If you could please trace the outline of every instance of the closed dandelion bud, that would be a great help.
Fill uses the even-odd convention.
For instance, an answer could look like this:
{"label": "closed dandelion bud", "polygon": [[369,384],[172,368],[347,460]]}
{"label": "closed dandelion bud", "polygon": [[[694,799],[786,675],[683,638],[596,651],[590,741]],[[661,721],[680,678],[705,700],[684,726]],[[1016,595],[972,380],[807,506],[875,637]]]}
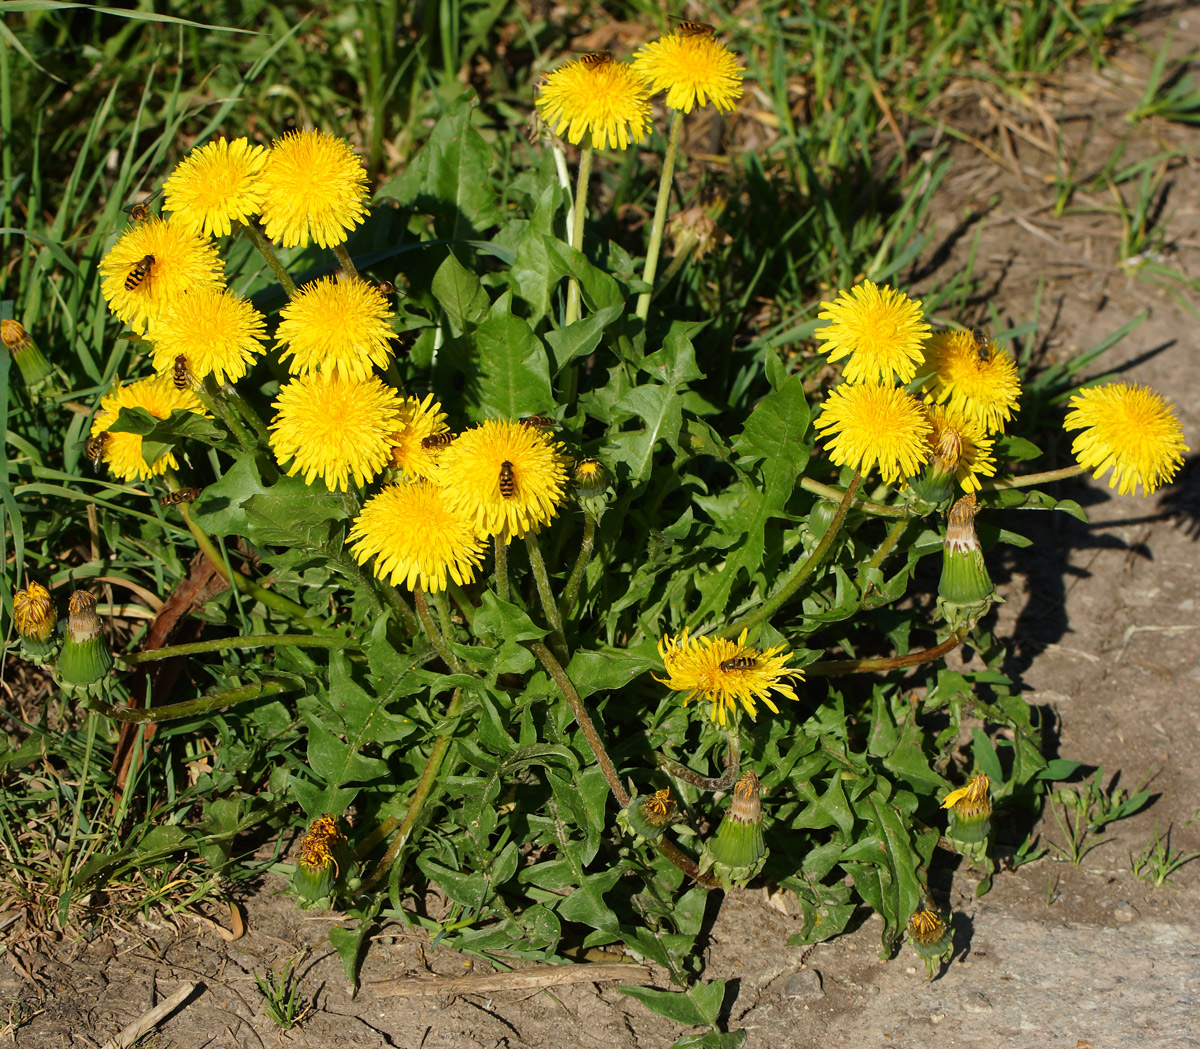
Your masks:
{"label": "closed dandelion bud", "polygon": [[4,318],[0,323],[0,340],[11,353],[22,375],[24,381],[31,391],[40,388],[51,374],[52,368],[27,331],[19,321]]}
{"label": "closed dandelion bud", "polygon": [[933,453],[921,476],[909,480],[909,487],[924,502],[935,505],[946,503],[953,496],[953,483],[962,450],[962,443],[959,434],[953,430],[948,430],[938,435],[937,443],[932,445]]}
{"label": "closed dandelion bud", "polygon": [[348,872],[353,858],[348,848],[346,835],[341,832],[334,816],[327,814],[314,820],[301,841],[298,858],[291,884],[303,902],[313,902],[330,897],[339,876]]}
{"label": "closed dandelion bud", "polygon": [[113,660],[102,635],[100,619],[96,612],[97,603],[95,597],[87,591],[80,590],[71,595],[68,605],[69,612],[65,640],[57,662],[57,668],[63,680],[68,684],[83,685],[91,684],[104,676],[111,667]]}
{"label": "closed dandelion bud", "polygon": [[907,931],[911,945],[924,961],[930,980],[935,975],[941,961],[949,954],[952,948],[952,936],[950,927],[937,912],[928,907],[913,914],[907,922]]}
{"label": "closed dandelion bud", "polygon": [[763,834],[759,779],[752,770],[746,772],[734,785],[732,802],[714,838],[707,843],[701,865],[702,871],[712,867],[723,883],[741,886],[753,878],[761,869],[767,854]]}
{"label": "closed dandelion bud", "polygon": [[673,820],[677,809],[677,803],[668,788],[664,788],[651,795],[642,797],[634,796],[627,807],[618,815],[618,821],[629,833],[647,840],[654,840],[660,837]]}
{"label": "closed dandelion bud", "polygon": [[605,508],[609,488],[612,482],[612,476],[609,470],[600,460],[593,458],[585,458],[576,463],[570,475],[577,499],[583,508],[590,514],[598,517]]}
{"label": "closed dandelion bud", "polygon": [[37,658],[51,652],[56,620],[54,607],[48,591],[38,583],[32,581],[28,588],[16,591],[13,596],[13,608],[16,627],[29,653]]}
{"label": "closed dandelion bud", "polygon": [[941,807],[950,810],[948,837],[964,843],[976,843],[986,839],[990,830],[990,819],[993,809],[989,791],[990,782],[986,775],[978,774],[964,787],[951,792],[944,800]]}
{"label": "closed dandelion bud", "polygon": [[976,500],[973,493],[954,503],[948,515],[941,578],[939,584],[938,606],[952,630],[968,629],[985,614],[996,600],[995,589],[986,568],[983,555],[975,531]]}

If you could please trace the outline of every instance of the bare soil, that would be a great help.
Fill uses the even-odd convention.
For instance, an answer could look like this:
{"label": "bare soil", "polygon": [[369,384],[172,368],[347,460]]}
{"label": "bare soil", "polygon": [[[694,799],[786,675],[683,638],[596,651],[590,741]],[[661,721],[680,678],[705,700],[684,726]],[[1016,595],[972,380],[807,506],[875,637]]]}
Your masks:
{"label": "bare soil", "polygon": [[[1100,765],[1127,790],[1146,778],[1157,797],[1143,813],[1109,827],[1079,867],[1048,858],[998,876],[990,894],[975,898],[976,873],[962,867],[943,871],[956,932],[956,959],[932,984],[910,948],[881,961],[877,919],[811,951],[784,946],[797,924],[784,899],[760,889],[725,896],[708,938],[706,977],[728,980],[727,1026],[749,1030],[749,1047],[1016,1047],[1050,1045],[1090,1049],[1200,1046],[1200,861],[1184,866],[1160,889],[1133,877],[1129,862],[1159,828],[1183,852],[1200,851],[1200,468],[1193,454],[1177,484],[1147,500],[1116,496],[1100,483],[1074,480],[1056,490],[1088,507],[1087,526],[1059,514],[1013,514],[1005,525],[1033,537],[1034,544],[993,568],[1004,598],[993,625],[1010,650],[1006,669],[1046,715],[1051,753]],[[349,1046],[421,1049],[517,1046],[658,1049],[689,1031],[651,1014],[611,985],[384,998],[385,981],[406,977],[482,975],[459,956],[392,927],[374,940],[363,968],[364,987],[354,999],[326,937],[332,919],[298,912],[275,881],[244,902],[250,931],[232,944],[192,919],[105,928],[95,936],[12,951],[0,963],[0,1023],[25,1019],[9,1036],[23,1049],[99,1045],[186,983],[197,989],[142,1045],[187,1047]],[[1081,179],[1091,178],[1123,144],[1126,164],[1172,148],[1192,154],[1165,167],[1169,193],[1160,217],[1170,234],[1161,261],[1189,277],[1200,276],[1200,132],[1180,124],[1126,124],[1167,26],[1144,26],[1144,45],[1124,48],[1106,72],[1078,71],[1059,89],[1008,99],[967,84],[935,115],[989,146],[992,156],[961,142],[937,207],[945,240],[931,256],[930,283],[964,262],[977,233],[976,270],[989,278],[976,322],[991,304],[1006,325],[1030,320],[1040,295],[1036,349],[1040,365],[1072,357],[1145,311],[1147,320],[1092,367],[1155,387],[1175,402],[1193,448],[1200,433],[1200,379],[1194,292],[1150,282],[1118,265],[1121,227],[1110,198],[1077,193],[1063,217],[1053,217],[1060,145]],[[300,992],[310,1008],[300,1025],[281,1033],[262,1013],[254,976],[300,953]],[[1200,16],[1173,14],[1175,54],[1200,48]],[[1043,841],[1063,841],[1058,826],[1048,819],[1037,829]],[[1065,466],[1070,447],[1062,437],[1047,451]],[[10,944],[20,943],[20,922],[4,930]]]}

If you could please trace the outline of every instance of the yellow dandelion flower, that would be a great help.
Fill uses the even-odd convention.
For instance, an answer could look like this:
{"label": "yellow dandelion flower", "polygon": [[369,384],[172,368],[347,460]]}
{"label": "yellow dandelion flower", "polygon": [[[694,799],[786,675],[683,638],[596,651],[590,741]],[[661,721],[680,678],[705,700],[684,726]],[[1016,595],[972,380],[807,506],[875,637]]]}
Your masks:
{"label": "yellow dandelion flower", "polygon": [[743,631],[736,642],[721,638],[690,637],[686,627],[678,637],[664,635],[657,647],[668,677],[656,679],[675,691],[685,692],[684,705],[694,699],[711,703],[708,715],[712,721],[722,726],[739,713],[738,703],[752,719],[757,715],[756,703],[761,700],[774,714],[779,712],[769,695],[774,692],[794,701],[798,698],[788,679],[803,680],[803,671],[786,666],[791,655],[782,644],[761,652],[746,644],[747,630]]}
{"label": "yellow dandelion flower", "polygon": [[385,467],[390,457],[391,437],[397,428],[401,405],[400,395],[377,378],[356,381],[321,372],[295,378],[283,386],[273,406],[277,414],[271,425],[271,446],[281,466],[290,460],[289,477],[301,471],[307,484],[321,476],[330,490],[346,490],[351,476],[359,486],[368,483]]}
{"label": "yellow dandelion flower", "polygon": [[173,212],[173,222],[185,231],[206,236],[227,236],[232,232],[232,222],[246,224],[261,210],[263,199],[259,181],[268,154],[264,146],[251,144],[245,137],[231,142],[222,138],[191,151],[164,183],[164,210]]}
{"label": "yellow dandelion flower", "polygon": [[440,453],[454,438],[446,424],[446,415],[442,413],[440,404],[429,394],[422,400],[412,397],[406,398],[400,411],[400,428],[392,438],[391,463],[409,478],[434,478]]}
{"label": "yellow dandelion flower", "polygon": [[585,133],[590,134],[592,147],[603,149],[609,145],[624,150],[631,143],[640,143],[649,131],[651,110],[647,88],[628,64],[605,58],[588,57],[569,62],[549,74],[536,103],[547,123],[556,124],[555,133],[560,134],[567,129],[567,139],[574,144],[580,143]]}
{"label": "yellow dandelion flower", "polygon": [[206,287],[224,287],[223,265],[211,240],[189,232],[172,222],[154,216],[129,228],[100,262],[101,290],[113,314],[139,334],[151,329],[168,305],[184,294]]}
{"label": "yellow dandelion flower", "polygon": [[965,493],[980,490],[979,476],[994,477],[996,465],[992,452],[994,442],[986,436],[983,427],[973,419],[949,406],[937,405],[930,408],[928,414],[932,429],[927,439],[932,452],[932,463],[934,470],[954,477]]}
{"label": "yellow dandelion flower", "polygon": [[833,302],[823,302],[818,318],[831,322],[817,333],[830,362],[851,358],[843,368],[843,377],[850,382],[892,383],[894,374],[902,384],[911,381],[924,361],[924,346],[929,337],[931,327],[923,320],[922,303],[889,286],[880,287],[867,280],[842,293]]}
{"label": "yellow dandelion flower", "polygon": [[303,287],[283,309],[276,334],[281,358],[292,356],[289,368],[294,375],[318,370],[341,374],[347,378],[361,380],[371,375],[373,365],[385,367],[391,357],[390,340],[396,334],[388,322],[391,313],[387,301],[375,285],[356,279],[335,280],[323,278]]}
{"label": "yellow dandelion flower", "polygon": [[890,386],[861,385],[842,383],[831,391],[814,426],[822,431],[831,460],[838,466],[850,466],[865,472],[877,464],[884,481],[889,484],[915,475],[932,454],[927,441],[932,428],[919,402],[902,389]]}
{"label": "yellow dandelion flower", "polygon": [[111,425],[116,421],[122,408],[143,408],[157,419],[167,419],[175,409],[205,414],[202,404],[190,390],[177,390],[168,378],[152,377],[126,385],[117,384],[101,401],[90,431],[93,438],[105,435],[100,444],[102,458],[114,475],[123,480],[143,480],[178,467],[178,461],[172,453],[168,453],[149,465],[143,457],[141,434],[110,431]]}
{"label": "yellow dandelion flower", "polygon": [[946,809],[953,807],[968,815],[974,815],[986,808],[989,815],[991,811],[990,792],[990,780],[986,775],[981,773],[972,778],[968,785],[953,791],[942,801],[941,808]]}
{"label": "yellow dandelion flower", "polygon": [[1000,432],[1016,412],[1021,390],[1015,360],[992,340],[981,346],[969,329],[934,333],[926,347],[926,363],[932,374],[923,386],[926,402],[947,404],[980,423],[988,434]]}
{"label": "yellow dandelion flower", "polygon": [[244,376],[249,366],[262,351],[266,335],[264,318],[250,303],[219,287],[198,288],[174,301],[166,308],[153,332],[151,357],[154,367],[161,374],[173,374],[178,356],[184,355],[188,371],[196,381],[212,374],[217,382],[236,382]]}
{"label": "yellow dandelion flower", "polygon": [[652,92],[666,90],[666,106],[689,114],[697,101],[701,107],[710,103],[719,110],[732,110],[735,102],[742,94],[742,74],[746,70],[738,64],[737,57],[710,33],[682,33],[677,31],[643,46],[635,54],[632,63],[633,71],[647,82]]}
{"label": "yellow dandelion flower", "polygon": [[367,213],[367,177],[360,160],[345,140],[313,129],[288,133],[272,144],[259,180],[263,198],[261,215],[266,235],[288,247],[308,245],[310,238],[325,249],[345,242],[349,230],[360,224]]}
{"label": "yellow dandelion flower", "polygon": [[363,565],[374,556],[374,574],[394,586],[403,585],[411,590],[418,586],[430,593],[446,589],[448,576],[460,585],[473,582],[487,545],[476,530],[470,517],[447,506],[442,490],[426,480],[389,486],[367,501],[355,522],[348,538],[354,558]]}
{"label": "yellow dandelion flower", "polygon": [[18,633],[24,639],[39,643],[47,643],[53,635],[57,619],[53,602],[48,590],[36,581],[32,581],[27,588],[17,590],[13,595],[13,616]]}
{"label": "yellow dandelion flower", "polygon": [[470,515],[478,531],[486,536],[501,536],[506,543],[551,521],[565,499],[568,461],[561,446],[542,430],[511,421],[489,420],[464,432],[441,453],[436,478],[444,490],[444,497],[450,509]]}
{"label": "yellow dandelion flower", "polygon": [[1080,466],[1093,471],[1097,479],[1111,468],[1113,472],[1108,487],[1118,487],[1119,494],[1133,493],[1140,484],[1146,496],[1171,481],[1183,462],[1183,455],[1190,450],[1183,442],[1182,427],[1171,406],[1157,392],[1145,387],[1120,382],[1081,390],[1072,396],[1068,404],[1070,410],[1064,422],[1064,430],[1082,430],[1073,442],[1072,452]]}

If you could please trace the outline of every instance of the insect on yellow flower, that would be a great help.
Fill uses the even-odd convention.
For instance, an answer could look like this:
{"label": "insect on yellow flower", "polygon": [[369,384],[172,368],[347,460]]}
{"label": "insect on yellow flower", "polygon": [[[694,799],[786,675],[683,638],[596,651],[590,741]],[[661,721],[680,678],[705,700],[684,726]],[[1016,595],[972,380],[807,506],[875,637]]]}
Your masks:
{"label": "insect on yellow flower", "polygon": [[633,59],[633,71],[644,80],[653,92],[666,90],[666,106],[689,114],[697,103],[702,106],[711,103],[716,109],[730,111],[742,94],[742,75],[746,70],[738,64],[737,57],[715,37],[713,27],[703,23],[681,22],[674,32],[639,48]]}
{"label": "insect on yellow flower", "polygon": [[586,57],[566,63],[547,75],[535,104],[547,123],[553,125],[556,135],[565,132],[570,143],[578,144],[589,134],[591,146],[601,149],[611,147],[625,150],[631,143],[641,143],[650,129],[650,105],[647,87],[628,64],[610,60],[599,61]]}

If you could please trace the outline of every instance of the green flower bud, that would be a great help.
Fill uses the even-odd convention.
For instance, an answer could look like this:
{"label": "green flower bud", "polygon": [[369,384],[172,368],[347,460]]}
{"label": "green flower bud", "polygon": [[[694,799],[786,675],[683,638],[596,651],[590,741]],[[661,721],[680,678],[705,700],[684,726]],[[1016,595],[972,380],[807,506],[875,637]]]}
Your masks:
{"label": "green flower bud", "polygon": [[943,560],[943,568],[939,585],[938,607],[952,630],[969,629],[999,600],[985,565],[983,555],[974,528],[976,501],[973,493],[954,502],[948,515]]}
{"label": "green flower bud", "polygon": [[990,831],[990,819],[992,812],[992,804],[989,792],[989,779],[985,774],[979,774],[972,779],[966,787],[954,791],[942,802],[942,808],[950,810],[949,837],[963,843],[971,844],[986,840]]}
{"label": "green flower bud", "polygon": [[57,668],[64,682],[75,685],[88,685],[101,679],[113,665],[112,656],[103,638],[100,620],[96,612],[96,598],[87,591],[79,590],[70,597],[68,605],[69,613],[65,640],[57,662]]}
{"label": "green flower bud", "polygon": [[22,324],[12,319],[2,319],[0,323],[0,340],[11,353],[21,373],[23,380],[31,392],[36,392],[52,374],[52,368]]}
{"label": "green flower bud", "polygon": [[712,868],[724,885],[743,886],[760,872],[767,856],[763,834],[759,779],[752,770],[746,772],[734,786],[732,802],[714,838],[706,843],[700,866],[702,872]]}
{"label": "green flower bud", "polygon": [[907,922],[907,931],[911,945],[925,963],[929,979],[933,980],[941,961],[948,957],[953,948],[951,928],[936,911],[926,906],[926,908],[913,914]]}
{"label": "green flower bud", "polygon": [[674,819],[677,804],[668,787],[648,796],[633,796],[628,805],[618,816],[618,822],[631,834],[650,841],[658,839]]}

